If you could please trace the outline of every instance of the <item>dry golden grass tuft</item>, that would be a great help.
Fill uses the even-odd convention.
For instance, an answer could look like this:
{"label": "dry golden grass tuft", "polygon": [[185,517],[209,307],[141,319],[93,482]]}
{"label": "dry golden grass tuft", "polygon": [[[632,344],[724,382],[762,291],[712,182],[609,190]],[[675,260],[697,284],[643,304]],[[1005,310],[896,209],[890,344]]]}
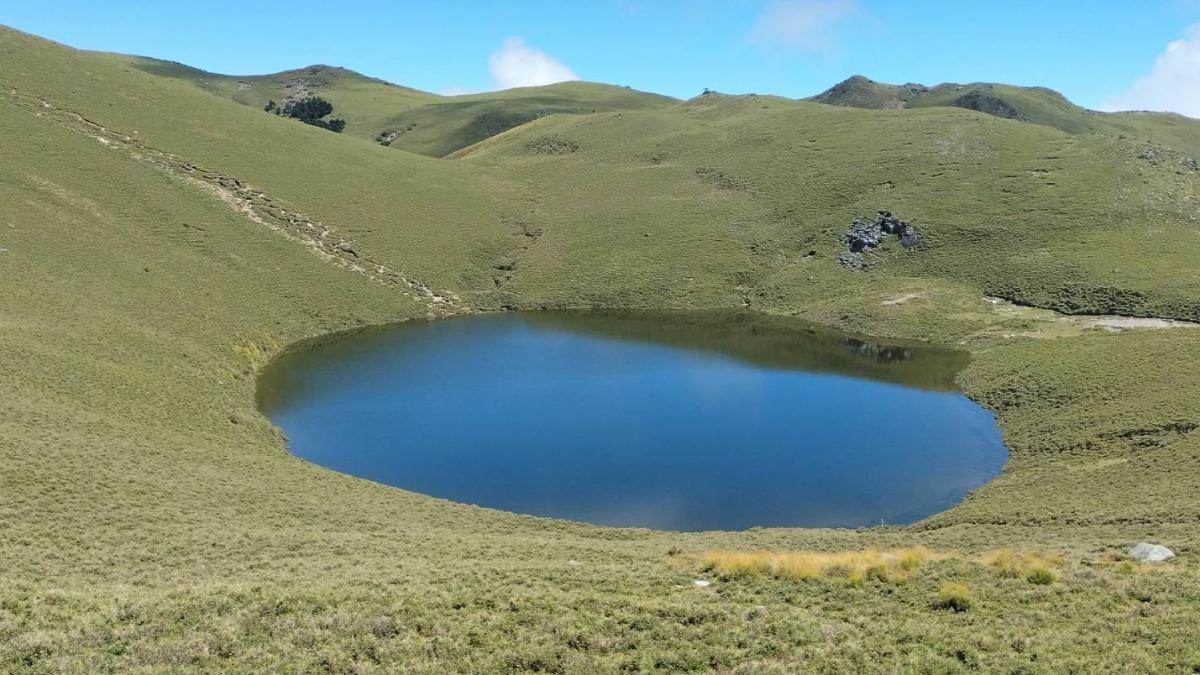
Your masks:
{"label": "dry golden grass tuft", "polygon": [[1055,552],[1033,551],[1019,551],[1009,548],[1003,548],[984,553],[980,558],[980,562],[993,570],[1003,578],[1022,578],[1031,583],[1038,585],[1050,585],[1059,579],[1055,568],[1061,567],[1063,560],[1061,554]]}
{"label": "dry golden grass tuft", "polygon": [[926,561],[957,557],[957,552],[937,551],[921,546],[886,549],[871,548],[858,551],[825,552],[811,551],[776,552],[767,550],[748,552],[715,550],[704,553],[700,559],[701,568],[728,577],[759,575],[787,579],[838,578],[859,586],[869,580],[895,583],[904,582]]}
{"label": "dry golden grass tuft", "polygon": [[948,581],[940,584],[935,598],[932,605],[935,609],[944,609],[956,612],[964,612],[972,606],[974,600],[971,591],[965,583]]}

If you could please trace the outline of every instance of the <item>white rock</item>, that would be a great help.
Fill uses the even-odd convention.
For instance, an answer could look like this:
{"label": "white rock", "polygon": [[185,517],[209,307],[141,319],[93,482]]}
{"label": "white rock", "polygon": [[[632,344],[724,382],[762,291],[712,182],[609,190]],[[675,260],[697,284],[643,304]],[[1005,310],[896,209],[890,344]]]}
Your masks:
{"label": "white rock", "polygon": [[706,580],[697,579],[692,582],[696,587],[703,588],[709,587],[712,583]]}
{"label": "white rock", "polygon": [[1175,554],[1167,547],[1157,544],[1152,544],[1143,542],[1136,545],[1128,551],[1128,555],[1137,560],[1149,562],[1160,562],[1175,557]]}
{"label": "white rock", "polygon": [[578,561],[574,560],[569,560],[567,565],[574,566],[580,566],[582,563]]}

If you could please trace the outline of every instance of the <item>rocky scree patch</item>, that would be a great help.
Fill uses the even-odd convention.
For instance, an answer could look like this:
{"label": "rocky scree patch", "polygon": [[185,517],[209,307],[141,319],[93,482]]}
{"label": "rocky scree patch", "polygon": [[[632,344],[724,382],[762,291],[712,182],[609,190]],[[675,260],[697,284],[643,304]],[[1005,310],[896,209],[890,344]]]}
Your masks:
{"label": "rocky scree patch", "polygon": [[874,220],[855,218],[844,234],[847,250],[838,256],[838,261],[844,266],[854,269],[864,269],[870,266],[870,261],[865,258],[865,254],[884,244],[886,235],[895,235],[904,248],[912,248],[922,241],[917,229],[911,222],[899,219],[888,210],[880,210]]}

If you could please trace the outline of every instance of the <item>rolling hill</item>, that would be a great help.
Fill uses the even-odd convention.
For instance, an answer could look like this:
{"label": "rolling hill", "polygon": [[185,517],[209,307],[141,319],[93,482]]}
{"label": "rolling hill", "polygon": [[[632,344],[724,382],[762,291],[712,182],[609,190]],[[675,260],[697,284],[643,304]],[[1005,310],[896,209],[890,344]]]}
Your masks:
{"label": "rolling hill", "polygon": [[[325,67],[260,78],[227,78],[147,59],[80,51],[6,28],[0,32],[0,392],[0,670],[11,672],[876,672],[1190,672],[1200,665],[1194,630],[1200,615],[1200,390],[1200,329],[1103,331],[1079,313],[1200,320],[1200,173],[1187,161],[1200,138],[1196,121],[1137,114],[1111,117],[1130,128],[1066,128],[1076,113],[1045,91],[990,89],[1021,114],[1008,118],[953,104],[877,110],[875,93],[850,107],[767,96],[704,95],[683,103],[586,82],[447,99]],[[796,317],[866,334],[940,343],[971,354],[956,384],[995,414],[1011,453],[1003,474],[949,510],[910,526],[846,530],[763,529],[693,533],[603,528],[460,505],[334,473],[289,456],[280,434],[254,407],[257,369],[291,345],[367,325],[483,311],[563,308],[751,310],[773,324]],[[845,552],[920,546],[939,552],[902,581],[835,571],[801,578],[729,571],[705,563],[715,550]],[[890,243],[862,256],[860,270],[840,263],[851,219],[885,209],[916,223],[922,243],[909,249]],[[295,75],[332,100],[351,125],[340,135],[261,112],[261,100],[285,93]],[[1121,558],[1128,546],[1147,539],[1169,544],[1179,558],[1153,569]],[[1035,581],[1002,560],[1057,560]],[[973,601],[951,612],[941,595],[963,583]],[[414,130],[381,147],[378,131],[416,121]]]}
{"label": "rolling hill", "polygon": [[365,76],[343,68],[319,65],[268,75],[238,77],[205,72],[175,63],[133,56],[131,64],[149,73],[195,84],[205,90],[261,110],[270,100],[281,104],[287,100],[316,94],[334,103],[336,115],[348,120],[346,133],[393,147],[439,158],[491,136],[549,114],[575,114],[648,109],[673,104],[675,99],[610,85],[585,82],[570,82],[471,95],[443,96],[410,89]]}
{"label": "rolling hill", "polygon": [[956,107],[973,110],[1004,118],[1051,126],[1071,134],[1097,133],[1132,136],[1177,149],[1193,158],[1200,156],[1200,145],[1196,141],[1196,120],[1172,113],[1134,112],[1104,113],[1083,108],[1072,103],[1058,92],[1042,87],[1023,87],[991,83],[974,83],[968,84],[946,83],[930,87],[913,83],[898,85],[878,83],[861,76],[853,76],[808,100],[832,105],[876,109],[893,109],[931,107]]}

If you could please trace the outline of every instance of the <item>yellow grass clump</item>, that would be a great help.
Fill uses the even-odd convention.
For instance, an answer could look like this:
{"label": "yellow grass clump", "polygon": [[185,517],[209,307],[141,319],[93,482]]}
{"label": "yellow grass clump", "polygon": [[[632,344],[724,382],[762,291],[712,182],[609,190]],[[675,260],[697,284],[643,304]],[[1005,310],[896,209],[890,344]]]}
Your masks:
{"label": "yellow grass clump", "polygon": [[1054,569],[1062,565],[1062,555],[1052,552],[1030,551],[1019,551],[1006,548],[987,552],[981,556],[980,561],[1001,576],[1008,578],[1023,578],[1033,584],[1046,585],[1053,583],[1058,579],[1058,574]]}
{"label": "yellow grass clump", "polygon": [[272,355],[280,350],[281,345],[275,338],[269,336],[258,339],[246,338],[233,346],[234,352],[245,359],[252,370],[257,370],[267,363]]}
{"label": "yellow grass clump", "polygon": [[859,551],[826,552],[810,551],[778,552],[772,551],[739,551],[717,550],[707,552],[699,559],[703,568],[728,577],[760,575],[789,579],[807,579],[823,577],[842,578],[858,586],[868,580],[903,582],[926,561],[952,557],[954,553],[936,551],[922,546],[882,550],[873,548]]}
{"label": "yellow grass clump", "polygon": [[943,582],[939,587],[932,605],[935,609],[944,609],[959,612],[967,611],[972,605],[974,601],[973,596],[968,586],[960,582]]}

